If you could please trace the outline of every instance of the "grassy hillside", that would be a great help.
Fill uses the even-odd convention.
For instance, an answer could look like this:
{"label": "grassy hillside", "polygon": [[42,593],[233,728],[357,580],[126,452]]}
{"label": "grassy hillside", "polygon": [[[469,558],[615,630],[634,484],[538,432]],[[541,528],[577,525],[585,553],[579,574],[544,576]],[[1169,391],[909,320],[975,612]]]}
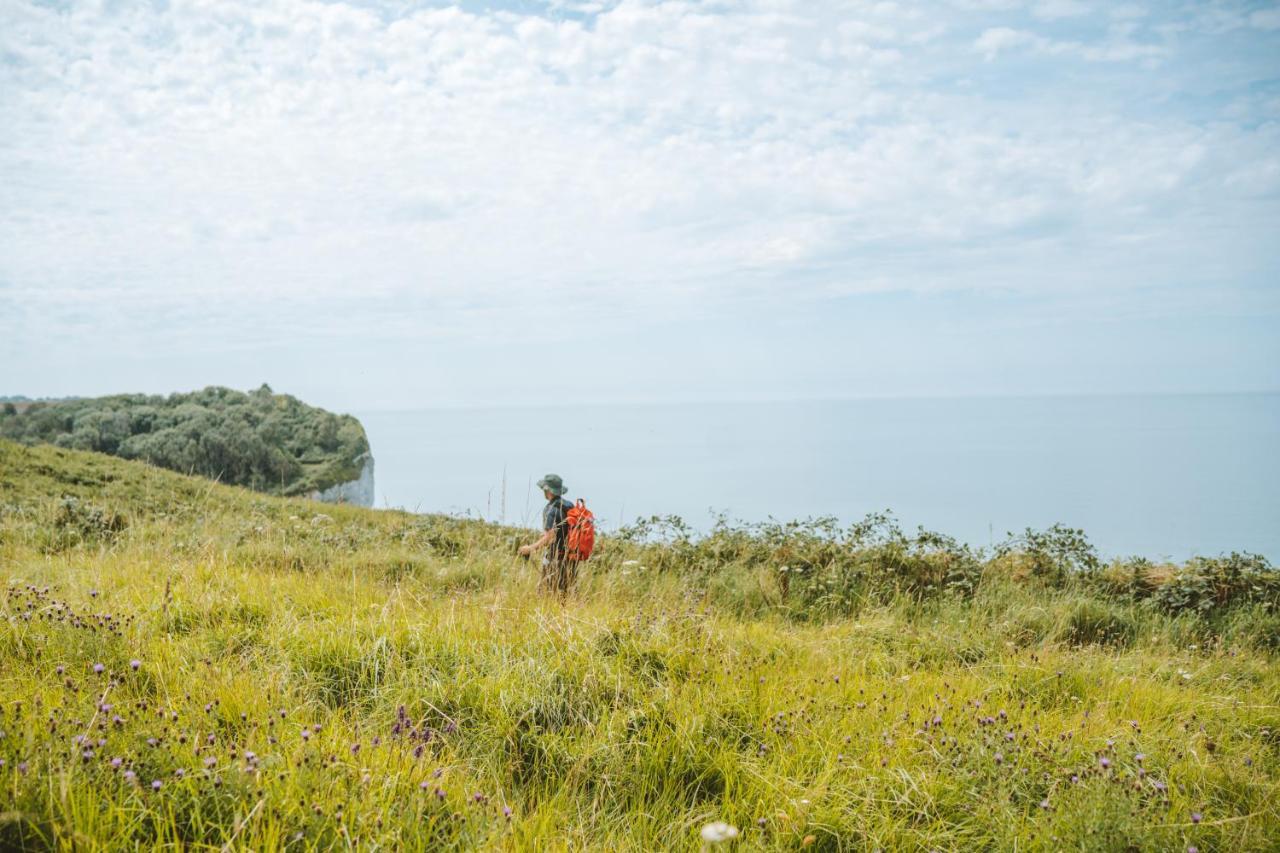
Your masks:
{"label": "grassy hillside", "polygon": [[358,478],[369,445],[362,425],[351,415],[337,415],[305,404],[291,396],[272,392],[265,384],[250,394],[215,386],[194,392],[159,396],[137,394],[0,404],[0,437],[29,444],[44,442],[67,448],[98,451],[273,494],[304,495]]}
{"label": "grassy hillside", "polygon": [[906,536],[882,518],[840,532],[824,522],[719,531],[699,541],[658,520],[606,541],[567,605],[536,595],[534,569],[511,556],[517,532],[495,525],[274,498],[96,454],[0,443],[0,848],[167,847],[429,849],[697,849],[702,826],[723,820],[738,828],[741,849],[1276,850],[1280,845],[1280,679],[1274,571],[1242,555],[1173,568],[1136,561],[1100,567],[1073,531],[1032,532],[987,555],[930,534]]}

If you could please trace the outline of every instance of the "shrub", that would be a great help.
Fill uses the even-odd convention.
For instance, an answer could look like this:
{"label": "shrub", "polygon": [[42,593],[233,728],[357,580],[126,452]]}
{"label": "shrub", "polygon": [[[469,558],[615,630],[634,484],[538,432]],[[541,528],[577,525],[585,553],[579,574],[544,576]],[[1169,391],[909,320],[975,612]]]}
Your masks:
{"label": "shrub", "polygon": [[996,547],[996,555],[1001,557],[1016,555],[1026,561],[1033,576],[1043,579],[1055,585],[1062,585],[1068,578],[1096,571],[1100,565],[1096,550],[1081,530],[1056,524],[1044,531],[1038,531],[1028,528],[1019,536],[1010,533],[1005,541]]}
{"label": "shrub", "polygon": [[1261,555],[1233,552],[1229,555],[1212,558],[1195,557],[1152,592],[1152,598],[1159,607],[1170,613],[1191,612],[1206,615],[1232,606],[1255,603],[1272,610],[1280,604],[1280,576]]}

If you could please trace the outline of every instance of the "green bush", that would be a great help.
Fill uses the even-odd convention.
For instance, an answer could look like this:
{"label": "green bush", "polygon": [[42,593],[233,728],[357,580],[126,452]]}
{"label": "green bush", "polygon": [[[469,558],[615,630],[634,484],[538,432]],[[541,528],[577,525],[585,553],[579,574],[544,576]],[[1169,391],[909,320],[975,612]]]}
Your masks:
{"label": "green bush", "polygon": [[291,495],[305,494],[357,478],[369,447],[362,425],[350,415],[337,415],[305,405],[291,396],[274,394],[266,385],[248,394],[220,387],[171,396],[119,395],[99,398],[33,403],[24,411],[0,411],[0,436],[25,443],[48,443],[68,449],[94,451],[147,462],[166,469],[197,475],[274,494]]}

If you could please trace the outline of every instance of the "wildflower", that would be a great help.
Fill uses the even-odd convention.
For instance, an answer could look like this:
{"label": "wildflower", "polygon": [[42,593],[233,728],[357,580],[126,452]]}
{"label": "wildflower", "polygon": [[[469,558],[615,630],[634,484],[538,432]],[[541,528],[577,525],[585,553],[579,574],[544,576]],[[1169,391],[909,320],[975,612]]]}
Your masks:
{"label": "wildflower", "polygon": [[429,788],[431,784],[425,780],[420,783],[420,789],[425,790]]}
{"label": "wildflower", "polygon": [[151,786],[153,790],[158,791],[162,788],[162,782],[158,779],[152,781]]}
{"label": "wildflower", "polygon": [[1139,753],[1134,756],[1134,760],[1138,763],[1142,763],[1145,759],[1145,754]]}
{"label": "wildflower", "polygon": [[767,824],[767,820],[765,817],[761,817],[756,820],[757,825],[761,828],[764,828]]}
{"label": "wildflower", "polygon": [[1107,757],[1102,757],[1099,762],[1101,766],[1104,770],[1110,768],[1110,761]]}
{"label": "wildflower", "polygon": [[1041,808],[1046,810],[1050,808],[1050,802],[1048,798],[1046,798],[1041,801],[1040,806]]}
{"label": "wildflower", "polygon": [[1004,760],[1003,753],[997,752],[994,756],[994,762],[998,765],[1002,764]]}
{"label": "wildflower", "polygon": [[350,747],[350,751],[353,756],[359,752],[361,747],[359,743],[355,743]]}
{"label": "wildflower", "polygon": [[27,774],[29,767],[28,763],[24,761],[16,765],[16,769],[20,772],[19,773],[25,776]]}
{"label": "wildflower", "polygon": [[58,665],[55,670],[56,675],[61,676],[65,673],[65,667],[61,665]]}
{"label": "wildflower", "polygon": [[502,810],[503,815],[506,819],[510,820],[512,816],[512,809],[508,806],[504,806]]}
{"label": "wildflower", "polygon": [[739,829],[725,822],[717,821],[705,825],[701,830],[701,838],[709,844],[718,844],[735,839],[739,836]]}
{"label": "wildflower", "polygon": [[301,732],[301,736],[304,741],[309,740],[311,736],[311,732],[307,729],[303,729]]}
{"label": "wildflower", "polygon": [[1194,824],[1199,824],[1202,819],[1201,813],[1197,812],[1192,812],[1190,816],[1191,822]]}
{"label": "wildflower", "polygon": [[483,803],[487,799],[484,794],[480,792],[474,793],[472,798],[475,803]]}
{"label": "wildflower", "polygon": [[134,659],[130,661],[130,666],[133,671],[138,671],[141,665],[141,661],[138,659]]}
{"label": "wildflower", "polygon": [[93,672],[96,674],[102,674],[105,670],[105,666],[101,663],[95,663],[93,666]]}
{"label": "wildflower", "polygon": [[123,765],[123,761],[120,757],[116,757],[111,760],[110,765],[113,769],[118,769]]}
{"label": "wildflower", "polygon": [[136,773],[131,770],[126,770],[123,774],[123,778],[127,781],[132,782],[136,779]]}

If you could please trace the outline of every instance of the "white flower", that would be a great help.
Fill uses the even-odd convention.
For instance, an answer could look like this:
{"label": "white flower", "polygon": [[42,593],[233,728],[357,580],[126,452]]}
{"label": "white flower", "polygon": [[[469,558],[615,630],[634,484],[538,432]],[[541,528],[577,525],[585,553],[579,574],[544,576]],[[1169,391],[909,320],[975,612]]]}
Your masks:
{"label": "white flower", "polygon": [[621,565],[625,567],[630,567],[639,565],[639,560],[624,560]]}
{"label": "white flower", "polygon": [[735,827],[724,822],[717,821],[704,826],[701,831],[701,838],[709,844],[717,844],[736,839],[740,831]]}

